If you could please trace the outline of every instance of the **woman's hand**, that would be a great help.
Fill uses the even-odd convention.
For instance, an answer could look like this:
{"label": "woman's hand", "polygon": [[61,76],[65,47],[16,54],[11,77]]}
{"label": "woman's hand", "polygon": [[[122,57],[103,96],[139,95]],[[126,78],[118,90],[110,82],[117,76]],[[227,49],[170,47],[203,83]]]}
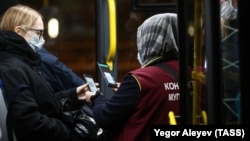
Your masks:
{"label": "woman's hand", "polygon": [[78,100],[84,100],[89,103],[90,101],[90,97],[93,95],[95,95],[95,92],[90,92],[89,90],[88,83],[87,83],[85,84],[84,84],[80,86],[78,86],[76,90],[77,92]]}

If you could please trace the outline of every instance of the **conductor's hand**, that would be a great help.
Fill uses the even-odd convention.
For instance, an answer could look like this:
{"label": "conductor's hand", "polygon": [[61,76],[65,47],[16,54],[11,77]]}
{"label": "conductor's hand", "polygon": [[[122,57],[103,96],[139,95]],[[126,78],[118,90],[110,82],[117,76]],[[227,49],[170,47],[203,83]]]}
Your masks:
{"label": "conductor's hand", "polygon": [[120,86],[121,83],[120,82],[116,82],[116,86],[118,87],[112,88],[113,92],[116,92]]}

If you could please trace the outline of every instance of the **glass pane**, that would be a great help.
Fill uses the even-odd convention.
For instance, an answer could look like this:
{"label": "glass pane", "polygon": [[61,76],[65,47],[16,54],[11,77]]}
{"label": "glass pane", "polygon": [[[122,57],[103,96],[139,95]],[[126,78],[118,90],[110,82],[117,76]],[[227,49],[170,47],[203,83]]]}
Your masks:
{"label": "glass pane", "polygon": [[161,3],[166,4],[171,3],[175,3],[178,1],[174,0],[138,0],[139,4],[156,4]]}
{"label": "glass pane", "polygon": [[223,102],[225,115],[224,120],[225,120],[225,124],[239,124],[240,122],[240,92],[239,71],[239,63],[238,44],[239,46],[238,39],[238,29],[237,8],[237,0],[229,0],[223,1],[221,0],[221,35],[222,57],[222,63],[224,86],[224,97]]}

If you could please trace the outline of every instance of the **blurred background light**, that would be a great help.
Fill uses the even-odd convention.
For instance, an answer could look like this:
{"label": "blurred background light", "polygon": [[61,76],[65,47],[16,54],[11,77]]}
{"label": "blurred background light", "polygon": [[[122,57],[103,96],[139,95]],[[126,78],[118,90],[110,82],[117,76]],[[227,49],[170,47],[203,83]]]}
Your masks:
{"label": "blurred background light", "polygon": [[59,33],[59,23],[58,19],[54,18],[51,18],[48,22],[48,33],[49,37],[53,39],[58,37]]}

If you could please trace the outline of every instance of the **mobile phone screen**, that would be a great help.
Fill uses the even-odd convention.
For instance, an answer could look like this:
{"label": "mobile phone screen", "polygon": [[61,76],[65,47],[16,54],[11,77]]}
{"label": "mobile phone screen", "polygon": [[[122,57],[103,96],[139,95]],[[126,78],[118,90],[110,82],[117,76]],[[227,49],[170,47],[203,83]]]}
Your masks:
{"label": "mobile phone screen", "polygon": [[97,64],[102,74],[102,76],[103,76],[106,83],[108,87],[117,87],[116,82],[114,79],[114,77],[112,75],[108,65],[107,64],[99,63],[97,61]]}
{"label": "mobile phone screen", "polygon": [[89,87],[90,91],[95,92],[97,91],[97,88],[95,84],[94,80],[92,76],[87,74],[84,74],[84,78],[89,85]]}

